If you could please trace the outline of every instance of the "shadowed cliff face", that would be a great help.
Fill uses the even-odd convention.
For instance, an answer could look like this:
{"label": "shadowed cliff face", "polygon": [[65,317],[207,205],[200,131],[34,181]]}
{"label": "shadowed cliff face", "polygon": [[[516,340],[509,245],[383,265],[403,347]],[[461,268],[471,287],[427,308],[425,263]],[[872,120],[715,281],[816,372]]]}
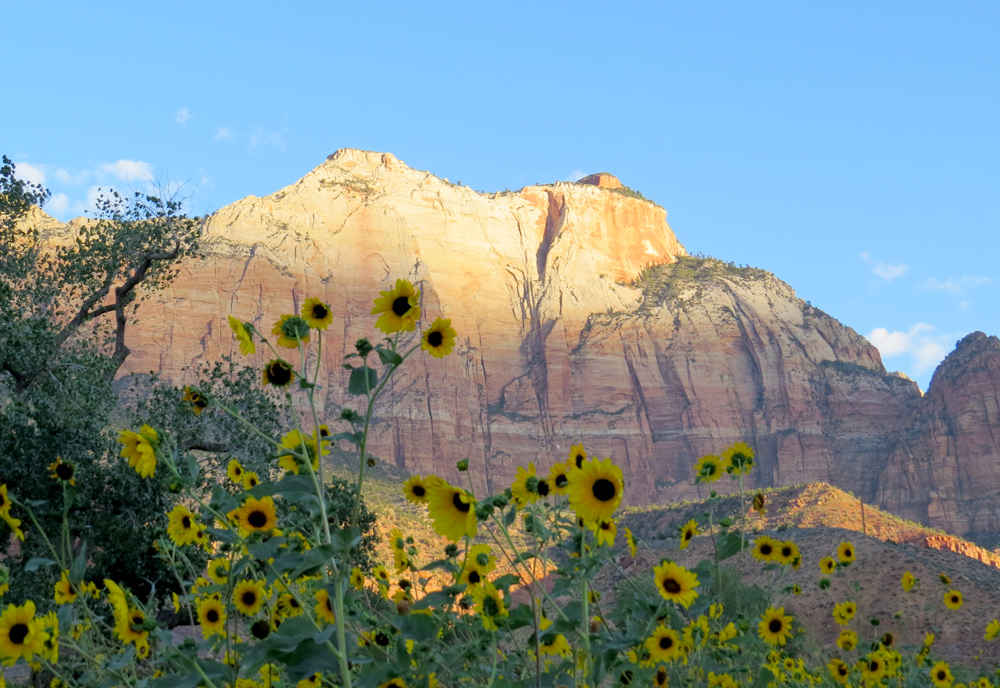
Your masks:
{"label": "shadowed cliff face", "polygon": [[934,373],[929,391],[899,439],[880,484],[878,494],[880,503],[900,514],[955,533],[964,534],[992,546],[1000,532],[1000,338],[976,332],[965,337]]}
{"label": "shadowed cliff face", "polygon": [[[582,440],[592,455],[612,457],[625,471],[631,503],[665,502],[696,495],[691,466],[697,457],[743,439],[757,448],[760,470],[752,473],[752,486],[825,481],[868,499],[892,500],[882,475],[897,439],[924,403],[914,382],[885,371],[876,349],[854,331],[797,298],[790,287],[766,272],[687,257],[659,206],[616,189],[568,183],[529,187],[513,193],[481,194],[406,166],[390,155],[343,149],[295,184],[265,198],[247,197],[209,217],[199,259],[189,259],[172,285],[143,304],[127,343],[133,352],[123,372],[154,370],[177,385],[187,381],[198,364],[228,354],[241,358],[225,319],[231,314],[267,332],[282,313],[296,312],[311,295],[329,302],[335,322],[324,335],[320,398],[331,421],[343,406],[358,408],[359,399],[347,396],[343,357],[361,336],[377,341],[371,300],[402,276],[420,286],[423,323],[447,316],[459,334],[454,353],[442,360],[415,354],[399,372],[378,409],[372,453],[409,471],[455,477],[455,462],[468,456],[477,489],[500,490],[511,482],[517,467],[534,461],[542,471],[566,458],[570,445]],[[921,482],[895,510],[923,500],[928,488]],[[271,356],[263,351],[248,362],[260,366]]]}

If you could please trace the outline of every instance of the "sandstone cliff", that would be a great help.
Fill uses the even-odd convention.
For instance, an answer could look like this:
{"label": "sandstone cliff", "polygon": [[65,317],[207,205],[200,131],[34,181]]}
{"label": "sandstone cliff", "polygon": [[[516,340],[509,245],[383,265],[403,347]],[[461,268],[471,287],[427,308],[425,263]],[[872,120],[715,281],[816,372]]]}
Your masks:
{"label": "sandstone cliff", "polygon": [[[174,284],[141,305],[139,325],[129,330],[130,355],[124,372],[154,370],[175,383],[186,382],[196,364],[238,352],[225,321],[230,313],[267,331],[280,314],[296,311],[308,295],[329,301],[336,318],[324,341],[321,384],[329,417],[358,401],[346,396],[342,360],[359,337],[377,338],[370,301],[398,277],[407,277],[421,287],[424,318],[450,317],[460,337],[454,354],[442,360],[417,355],[407,363],[379,409],[373,452],[384,460],[414,472],[453,476],[455,461],[469,456],[476,484],[495,491],[511,481],[517,466],[533,461],[543,468],[564,459],[571,444],[582,440],[594,454],[612,457],[625,469],[632,503],[667,502],[705,492],[691,485],[693,460],[741,439],[756,446],[761,469],[753,474],[753,487],[823,481],[888,504],[893,489],[880,476],[887,465],[899,474],[896,440],[925,404],[914,382],[885,370],[876,349],[851,329],[799,299],[788,285],[766,272],[688,256],[666,222],[666,210],[599,174],[587,183],[559,183],[494,194],[482,194],[410,168],[389,154],[342,149],[298,182],[264,198],[247,197],[208,218],[200,258],[187,260]],[[899,511],[927,495],[927,482],[916,483],[892,508]],[[969,422],[997,423],[987,414]]]}
{"label": "sandstone cliff", "polygon": [[928,393],[897,442],[879,486],[878,499],[887,508],[907,517],[992,544],[1000,530],[1000,339],[976,332],[963,338],[935,372]]}

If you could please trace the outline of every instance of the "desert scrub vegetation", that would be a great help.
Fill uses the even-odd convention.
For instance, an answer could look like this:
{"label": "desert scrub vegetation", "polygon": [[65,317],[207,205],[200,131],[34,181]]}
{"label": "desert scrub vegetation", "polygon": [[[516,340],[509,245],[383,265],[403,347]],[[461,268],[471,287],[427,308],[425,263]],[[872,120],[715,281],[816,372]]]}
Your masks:
{"label": "desert scrub vegetation", "polygon": [[[689,569],[665,556],[647,571],[623,579],[612,602],[594,583],[599,572],[648,546],[617,519],[627,484],[613,459],[589,455],[582,443],[545,471],[528,462],[505,489],[489,496],[437,476],[412,475],[398,488],[449,544],[437,551],[421,551],[412,535],[396,529],[388,534],[391,562],[375,565],[363,559],[365,478],[377,464],[367,451],[374,409],[394,373],[415,355],[443,358],[457,345],[450,319],[423,319],[420,288],[401,278],[373,302],[377,343],[361,338],[344,360],[350,405],[321,416],[315,397],[325,331],[334,322],[329,303],[309,297],[297,314],[280,314],[268,334],[230,315],[229,328],[263,389],[274,392],[292,427],[284,432],[231,403],[224,384],[209,374],[181,391],[180,410],[196,421],[211,414],[224,415],[268,449],[257,464],[234,453],[225,464],[200,457],[191,442],[208,442],[198,430],[156,412],[115,433],[120,455],[107,466],[162,499],[164,510],[133,526],[153,537],[152,551],[177,586],[167,601],[148,588],[132,587],[95,568],[92,554],[111,544],[77,527],[74,501],[91,477],[63,455],[46,467],[45,482],[58,496],[55,528],[37,517],[48,501],[28,499],[0,484],[0,519],[20,547],[36,542],[45,555],[1,570],[0,671],[24,663],[53,688],[317,688],[321,685],[368,688],[459,686],[663,686],[774,688],[785,685],[951,686],[957,681],[988,688],[991,680],[937,658],[933,633],[913,652],[863,622],[850,572],[857,552],[847,540],[819,562],[805,562],[795,542],[747,534],[748,513],[767,508],[763,496],[744,492],[744,478],[756,468],[754,450],[739,441],[720,454],[700,457],[694,467],[695,481],[710,487],[728,479],[737,493],[726,505],[713,490],[703,512],[679,527],[675,547],[684,551],[697,537],[712,542],[712,556]],[[843,629],[830,655],[804,633],[782,601],[801,591],[782,582],[786,571],[806,565],[817,571],[816,585],[829,592],[831,621]],[[769,589],[745,587],[725,561],[745,550],[766,570],[781,572]],[[9,584],[51,570],[57,580],[45,593],[8,601]],[[340,452],[357,460],[350,485],[329,475],[324,458]],[[963,613],[961,592],[942,579],[941,613]],[[197,632],[180,641],[170,630],[167,618],[181,618]],[[477,467],[463,459],[453,473],[462,484]],[[993,620],[983,628],[987,641],[1000,634],[1000,622]],[[899,583],[907,592],[923,584],[907,573]]]}
{"label": "desert scrub vegetation", "polygon": [[643,296],[639,310],[645,310],[662,305],[676,298],[684,291],[693,287],[696,291],[695,298],[699,298],[703,287],[714,280],[723,279],[758,280],[775,278],[767,271],[751,267],[742,267],[713,258],[705,257],[680,256],[672,263],[651,265],[643,269],[638,278],[627,285],[642,290]]}

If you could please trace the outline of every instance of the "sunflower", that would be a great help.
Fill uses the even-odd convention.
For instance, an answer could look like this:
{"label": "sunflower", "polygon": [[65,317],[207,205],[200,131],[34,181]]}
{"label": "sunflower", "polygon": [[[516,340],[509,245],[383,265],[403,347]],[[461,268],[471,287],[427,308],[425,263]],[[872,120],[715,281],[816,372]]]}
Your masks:
{"label": "sunflower", "polygon": [[842,685],[846,685],[848,679],[850,674],[850,667],[841,660],[839,659],[832,659],[827,665],[832,678]]}
{"label": "sunflower", "polygon": [[6,484],[0,484],[0,514],[9,514],[12,504],[11,500],[8,496],[8,489]]}
{"label": "sunflower", "polygon": [[619,505],[623,494],[623,480],[621,468],[613,465],[609,457],[603,461],[593,460],[582,462],[581,467],[570,472],[567,493],[570,506],[587,525],[611,520],[612,514]]}
{"label": "sunflower", "polygon": [[794,566],[796,562],[801,561],[799,550],[796,544],[791,541],[779,542],[776,548],[774,560],[783,565],[791,564]]}
{"label": "sunflower", "polygon": [[540,652],[544,655],[554,655],[567,656],[571,653],[571,649],[567,640],[564,635],[560,633],[550,637],[547,642],[544,635],[539,645]]}
{"label": "sunflower", "polygon": [[54,598],[57,604],[63,604],[72,603],[76,600],[78,593],[74,589],[69,579],[68,571],[63,570],[59,581],[57,581],[54,587]]}
{"label": "sunflower", "polygon": [[378,584],[388,586],[390,582],[390,576],[388,571],[383,565],[377,565],[373,570],[373,576]]}
{"label": "sunflower", "polygon": [[456,331],[452,328],[450,319],[444,319],[439,317],[432,324],[429,329],[425,331],[422,337],[421,349],[428,351],[433,357],[442,358],[451,353],[455,343]]}
{"label": "sunflower", "polygon": [[662,666],[658,667],[653,679],[653,684],[655,688],[667,688],[669,681],[668,673],[666,667]]}
{"label": "sunflower", "polygon": [[553,494],[560,495],[565,494],[568,483],[568,468],[566,463],[557,463],[550,467],[549,475],[546,480],[550,489]]}
{"label": "sunflower", "polygon": [[276,522],[275,507],[271,496],[267,496],[259,500],[250,496],[242,507],[231,511],[226,515],[230,520],[236,523],[244,536],[253,532],[268,532],[275,528]]}
{"label": "sunflower", "polygon": [[886,662],[880,653],[873,652],[868,654],[864,660],[860,663],[862,675],[868,685],[878,683],[886,674]]}
{"label": "sunflower", "polygon": [[220,557],[209,562],[206,570],[208,577],[212,579],[215,583],[222,585],[228,583],[228,577],[231,564],[228,558],[224,557]]}
{"label": "sunflower", "polygon": [[331,600],[328,592],[325,588],[315,592],[314,597],[317,601],[314,610],[318,617],[327,623],[331,624],[335,623],[335,617],[332,600]]}
{"label": "sunflower", "polygon": [[475,609],[482,618],[483,627],[487,630],[494,631],[498,630],[495,619],[508,616],[508,612],[499,593],[491,582],[486,581],[481,585],[474,587],[470,593],[475,601]]}
{"label": "sunflower", "polygon": [[277,387],[286,387],[295,379],[295,373],[291,365],[280,359],[271,359],[265,366],[263,370],[262,381],[264,385],[270,384]]}
{"label": "sunflower", "polygon": [[[305,462],[303,457],[309,457],[313,471],[318,471],[319,463],[319,457],[315,449],[315,438],[307,439],[299,429],[292,429],[282,437],[281,444],[284,449],[279,455],[279,467],[290,473],[299,474],[300,468]],[[330,453],[326,450],[324,454]]]}
{"label": "sunflower", "polygon": [[582,468],[583,464],[587,459],[587,454],[582,443],[580,443],[571,447],[568,457],[567,467],[570,472],[575,468],[577,469]]}
{"label": "sunflower", "polygon": [[397,278],[395,287],[391,291],[380,291],[380,297],[375,299],[371,314],[381,314],[376,323],[376,327],[386,334],[390,334],[401,331],[412,332],[420,315],[419,301],[420,297],[420,291],[414,288],[409,281]]}
{"label": "sunflower", "polygon": [[47,634],[39,628],[38,620],[34,619],[36,609],[33,601],[28,600],[22,606],[8,605],[0,616],[0,659],[3,665],[13,666],[21,656],[27,661],[31,661],[34,654],[42,654]]}
{"label": "sunflower", "polygon": [[296,684],[296,688],[319,688],[322,683],[322,675],[317,672],[301,680]]}
{"label": "sunflower", "polygon": [[136,643],[137,647],[148,638],[149,632],[145,627],[145,614],[141,609],[129,605],[127,596],[120,586],[109,579],[104,579],[108,600],[111,605],[115,621],[114,634],[124,643]]}
{"label": "sunflower", "polygon": [[971,684],[977,688],[993,688],[993,684],[985,676],[981,676],[975,683]]}
{"label": "sunflower", "polygon": [[300,341],[304,345],[308,344],[310,336],[309,333],[309,325],[306,320],[297,316],[285,314],[281,316],[279,321],[276,322],[272,328],[271,333],[278,337],[277,344],[280,346],[291,349],[297,349]]}
{"label": "sunflower", "polygon": [[734,445],[726,449],[722,455],[722,459],[725,464],[725,470],[731,474],[738,475],[749,473],[754,465],[754,450],[746,444],[741,442],[736,442]]}
{"label": "sunflower", "polygon": [[955,610],[960,608],[963,604],[962,593],[956,590],[950,590],[944,594],[944,604],[950,609]]}
{"label": "sunflower", "polygon": [[208,403],[206,399],[197,391],[188,386],[185,386],[182,401],[190,402],[191,406],[189,407],[192,412],[198,415],[207,407]]}
{"label": "sunflower", "polygon": [[467,591],[471,591],[472,588],[481,584],[487,580],[485,567],[481,567],[474,561],[466,561],[459,577],[458,583],[466,586]]}
{"label": "sunflower", "polygon": [[251,332],[247,327],[247,325],[230,315],[228,318],[229,325],[239,343],[240,352],[247,356],[255,353],[255,344]]}
{"label": "sunflower", "polygon": [[939,573],[938,576],[941,583],[946,586],[951,586],[951,579],[947,575],[943,573]]}
{"label": "sunflower", "polygon": [[687,548],[694,536],[698,534],[697,523],[692,519],[681,528],[679,548],[683,550]]}
{"label": "sunflower", "polygon": [[256,487],[259,483],[259,478],[256,472],[245,471],[242,480],[242,485],[245,490],[250,490]]}
{"label": "sunflower", "polygon": [[654,568],[654,575],[656,586],[663,598],[674,602],[686,608],[690,606],[699,595],[694,589],[700,585],[696,574],[673,562],[668,561]]}
{"label": "sunflower", "polygon": [[474,537],[477,529],[474,498],[462,489],[452,486],[442,479],[432,477],[427,479],[428,501],[428,512],[436,532],[454,542],[458,542],[463,536]]}
{"label": "sunflower", "polygon": [[267,595],[263,581],[244,580],[237,584],[234,589],[232,597],[233,603],[238,611],[247,616],[251,616],[257,613],[261,608],[265,601]]}
{"label": "sunflower", "polygon": [[613,519],[608,521],[602,521],[598,524],[591,526],[591,529],[595,531],[597,546],[606,545],[613,548],[617,530],[617,526]]}
{"label": "sunflower", "polygon": [[648,650],[650,659],[654,662],[668,662],[681,658],[683,649],[679,635],[675,630],[660,624],[644,642],[644,647]]}
{"label": "sunflower", "polygon": [[896,639],[893,633],[887,632],[881,637],[881,643],[884,647],[889,648],[893,646]]}
{"label": "sunflower", "polygon": [[949,666],[946,661],[937,661],[930,670],[930,677],[932,682],[936,688],[949,688],[952,684],[954,679],[950,671]]}
{"label": "sunflower", "polygon": [[625,531],[626,541],[629,549],[630,555],[634,558],[637,552],[637,543],[635,538],[629,528],[625,527],[624,529]]}
{"label": "sunflower", "polygon": [[849,563],[856,560],[856,553],[852,543],[848,541],[844,541],[838,547],[837,552],[840,562],[845,563]]}
{"label": "sunflower", "polygon": [[313,297],[306,300],[303,305],[300,312],[301,318],[305,320],[309,327],[321,330],[326,330],[333,320],[333,314],[330,309],[329,305],[317,298]]}
{"label": "sunflower", "polygon": [[903,574],[901,580],[901,584],[904,591],[909,592],[915,584],[916,580],[914,576],[908,571]]}
{"label": "sunflower", "polygon": [[363,572],[359,567],[353,567],[349,579],[350,585],[359,591],[364,589],[365,579]]}
{"label": "sunflower", "polygon": [[76,469],[75,464],[67,460],[63,460],[61,457],[57,457],[56,461],[50,464],[47,468],[50,472],[50,476],[53,480],[57,480],[64,484],[75,486],[75,473]]}
{"label": "sunflower", "polygon": [[824,575],[829,575],[833,573],[836,567],[836,562],[832,557],[828,556],[820,560],[818,565]]}
{"label": "sunflower", "polygon": [[840,634],[836,642],[837,646],[846,651],[851,651],[857,647],[858,640],[857,635],[854,631],[847,629],[843,629]]}
{"label": "sunflower", "polygon": [[422,477],[418,475],[414,475],[405,482],[403,486],[404,495],[408,501],[414,504],[425,504],[428,502],[427,495],[427,485]]}
{"label": "sunflower", "polygon": [[765,562],[769,562],[774,560],[776,556],[778,547],[780,543],[765,535],[762,535],[754,540],[753,553],[753,557]]}
{"label": "sunflower", "polygon": [[407,688],[405,681],[401,678],[394,678],[380,685],[379,688]]}
{"label": "sunflower", "polygon": [[990,641],[996,638],[1000,633],[1000,620],[994,619],[985,627],[984,640]]}
{"label": "sunflower", "polygon": [[121,456],[129,459],[129,467],[134,468],[140,476],[146,478],[154,475],[156,466],[156,458],[154,445],[159,443],[158,433],[148,425],[143,425],[138,433],[125,430],[120,433],[118,441],[124,445],[121,451]]}
{"label": "sunflower", "polygon": [[710,484],[718,480],[725,471],[726,464],[719,456],[713,455],[706,455],[699,458],[694,465],[694,469],[696,477],[694,482]]}
{"label": "sunflower", "polygon": [[25,537],[23,532],[20,528],[21,522],[19,519],[13,517],[8,513],[0,513],[0,518],[6,523],[13,533],[20,541],[24,541]]}
{"label": "sunflower", "polygon": [[[536,468],[534,463],[529,463],[528,468],[518,466],[515,479],[511,486],[511,493],[514,500],[516,509],[521,509],[534,502],[540,497],[539,493],[537,489],[540,483],[536,475]],[[546,492],[548,486],[546,482]]]}
{"label": "sunflower", "polygon": [[771,607],[761,615],[761,620],[758,625],[758,634],[761,639],[773,645],[780,645],[784,646],[787,640],[791,635],[792,617],[784,615],[784,607],[776,609]]}
{"label": "sunflower", "polygon": [[244,470],[238,460],[232,459],[229,463],[227,469],[227,478],[234,483],[241,484]]}
{"label": "sunflower", "polygon": [[495,570],[497,558],[491,552],[491,547],[488,543],[471,546],[467,557],[467,561],[472,562],[486,573],[490,573]]}
{"label": "sunflower", "polygon": [[832,614],[836,622],[841,625],[846,625],[857,614],[857,608],[855,603],[851,601],[847,601],[835,604]]}
{"label": "sunflower", "polygon": [[689,625],[684,629],[683,633],[684,645],[692,649],[696,644],[702,647],[706,645],[711,632],[707,617],[701,615],[696,619],[691,621]]}
{"label": "sunflower", "polygon": [[714,672],[709,672],[708,679],[708,688],[739,688],[739,684],[730,674],[726,673],[715,675]]}
{"label": "sunflower", "polygon": [[178,504],[167,514],[168,518],[168,522],[167,533],[171,540],[178,546],[184,546],[195,542],[199,526],[195,516],[185,506]]}
{"label": "sunflower", "polygon": [[304,611],[298,600],[291,593],[287,592],[279,595],[275,605],[277,613],[283,618],[291,618],[301,615]]}
{"label": "sunflower", "polygon": [[205,636],[217,635],[225,635],[225,628],[226,614],[225,607],[220,600],[213,597],[208,597],[200,601],[197,607],[197,613],[198,621]]}

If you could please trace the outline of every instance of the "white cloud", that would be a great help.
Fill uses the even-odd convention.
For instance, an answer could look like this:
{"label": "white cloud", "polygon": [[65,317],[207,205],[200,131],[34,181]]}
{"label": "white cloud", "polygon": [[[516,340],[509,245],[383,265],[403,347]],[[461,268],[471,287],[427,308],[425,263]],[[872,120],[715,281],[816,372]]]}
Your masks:
{"label": "white cloud", "polygon": [[581,170],[577,169],[571,172],[566,178],[565,181],[576,182],[586,176],[586,173]]}
{"label": "white cloud", "polygon": [[55,216],[63,215],[69,209],[69,200],[65,193],[59,193],[51,196],[46,204],[45,208],[48,213]]}
{"label": "white cloud", "polygon": [[865,252],[861,253],[862,260],[867,264],[876,263],[871,271],[885,281],[889,282],[907,273],[909,269],[907,265],[903,264],[892,265],[879,261],[874,261],[869,253]]}
{"label": "white cloud", "polygon": [[213,139],[215,141],[225,140],[226,141],[230,141],[233,139],[233,135],[231,131],[228,127],[223,126],[218,128],[215,135]]}
{"label": "white cloud", "polygon": [[285,150],[285,144],[281,133],[268,131],[262,128],[257,128],[251,135],[249,140],[250,148],[254,149],[265,146],[272,147],[278,150]]}
{"label": "white cloud", "polygon": [[184,125],[192,116],[189,112],[187,108],[183,108],[178,111],[176,115],[175,120],[178,124]]}
{"label": "white cloud", "polygon": [[112,175],[124,181],[131,181],[139,179],[150,181],[153,179],[154,169],[152,165],[146,162],[121,159],[114,163],[106,163],[99,166],[97,172]]}
{"label": "white cloud", "polygon": [[55,178],[61,182],[68,185],[79,185],[85,183],[92,173],[90,171],[86,170],[76,174],[62,168],[57,168],[54,173]]}
{"label": "white cloud", "polygon": [[907,332],[893,331],[880,327],[873,329],[866,337],[877,348],[884,359],[902,356],[909,356],[911,370],[918,375],[927,371],[938,364],[947,354],[946,343],[950,337],[932,334],[935,330],[934,326],[924,323],[919,323],[909,328]]}
{"label": "white cloud", "polygon": [[46,181],[44,166],[38,166],[25,162],[15,162],[15,173],[17,178],[29,182],[33,184],[44,185]]}
{"label": "white cloud", "polygon": [[970,289],[989,284],[993,281],[987,277],[964,276],[958,279],[950,277],[942,281],[932,278],[928,278],[921,287],[929,291],[943,291],[957,296]]}

